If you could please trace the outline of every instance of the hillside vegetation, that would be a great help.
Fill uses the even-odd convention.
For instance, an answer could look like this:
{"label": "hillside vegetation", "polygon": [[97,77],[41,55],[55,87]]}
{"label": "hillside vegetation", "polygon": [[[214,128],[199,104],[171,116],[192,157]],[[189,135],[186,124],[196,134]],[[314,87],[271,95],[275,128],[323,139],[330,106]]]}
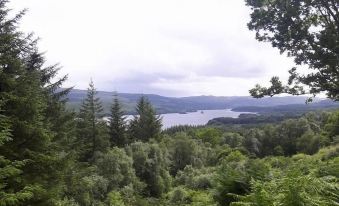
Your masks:
{"label": "hillside vegetation", "polygon": [[[256,99],[249,97],[228,97],[206,96],[178,97],[180,98],[170,97],[166,97],[158,95],[148,94],[139,94],[119,93],[98,91],[97,96],[101,99],[103,106],[103,114],[109,114],[110,109],[110,105],[114,96],[117,95],[119,100],[123,105],[123,109],[126,114],[136,114],[135,107],[139,98],[143,96],[147,97],[154,106],[159,114],[170,113],[176,113],[193,112],[199,110],[203,110],[237,108],[237,111],[246,111],[248,109],[252,111],[254,107],[259,109],[269,107],[285,105],[291,105],[289,110],[293,110],[297,109],[303,111],[310,111],[315,109],[314,107],[322,109],[330,107],[330,108],[339,107],[339,104],[336,104],[330,101],[324,101],[313,106],[305,105],[307,97],[295,97],[291,96]],[[67,96],[68,100],[67,104],[68,108],[79,111],[82,101],[86,95],[86,90],[79,90],[73,89]],[[315,103],[321,101],[321,99],[315,99]]]}
{"label": "hillside vegetation", "polygon": [[[0,0],[0,206],[277,206],[339,206],[339,109],[322,111],[318,110],[297,116],[263,116],[245,115],[233,122],[228,119],[206,126],[193,127],[184,125],[161,130],[162,121],[151,102],[160,99],[157,108],[169,108],[165,111],[194,109],[207,104],[224,106],[225,100],[229,100],[229,105],[248,106],[244,101],[257,102],[264,106],[300,99],[293,97],[253,100],[248,97],[221,98],[215,97],[168,98],[157,96],[130,95],[126,94],[115,96],[107,95],[105,111],[102,97],[91,81],[86,92],[78,96],[80,91],[61,88],[67,77],[58,78],[59,65],[45,66],[45,57],[38,49],[36,40],[33,35],[26,35],[18,29],[18,23],[25,12],[10,16],[6,0]],[[292,50],[290,55],[297,55],[297,61],[310,64],[317,71],[311,76],[301,76],[291,72],[293,82],[309,84],[312,95],[327,90],[326,95],[333,100],[338,100],[338,69],[337,58],[339,16],[335,1],[305,1],[285,1],[247,0],[254,8],[252,18],[263,20],[251,25],[271,29],[279,29],[285,34],[286,28],[274,25],[281,18],[288,18],[303,11],[299,18],[292,18],[298,22],[305,17],[308,24],[287,26],[296,29],[295,33],[308,34],[308,25],[320,25],[325,20],[325,30],[320,30],[317,37],[306,35],[310,43],[319,42],[317,46],[309,48],[302,37],[292,42],[293,32],[287,32],[288,35],[277,35],[278,40],[270,39],[282,50]],[[265,88],[258,86],[252,92],[254,96],[261,97],[285,91],[299,93],[289,86],[281,90],[282,84],[275,78],[273,87]],[[137,115],[127,123],[123,108],[132,108]],[[81,102],[76,111],[68,109],[68,97],[71,102]],[[108,113],[108,122],[101,120],[104,113]],[[311,15],[317,8],[323,16]],[[331,15],[322,11],[333,11]],[[288,12],[286,16],[278,12]],[[272,7],[278,11],[272,13]]]}

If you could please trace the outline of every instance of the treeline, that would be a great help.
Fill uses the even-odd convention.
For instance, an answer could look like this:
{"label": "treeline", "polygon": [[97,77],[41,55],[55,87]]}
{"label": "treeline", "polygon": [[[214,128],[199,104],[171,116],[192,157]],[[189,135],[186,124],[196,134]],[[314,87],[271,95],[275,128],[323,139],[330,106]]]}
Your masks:
{"label": "treeline", "polygon": [[239,124],[244,125],[253,125],[268,123],[276,123],[281,122],[287,119],[294,119],[299,118],[303,115],[299,114],[279,114],[273,113],[275,114],[259,114],[261,115],[255,114],[240,114],[238,118],[224,117],[220,117],[212,119],[208,121],[207,125],[219,126],[230,125],[235,125]]}

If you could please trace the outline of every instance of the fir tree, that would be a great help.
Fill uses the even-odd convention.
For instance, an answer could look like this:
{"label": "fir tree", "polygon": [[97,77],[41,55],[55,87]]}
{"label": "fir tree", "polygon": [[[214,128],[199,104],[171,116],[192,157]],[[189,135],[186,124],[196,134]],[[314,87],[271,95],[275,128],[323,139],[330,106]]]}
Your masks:
{"label": "fir tree", "polygon": [[96,152],[104,152],[107,148],[108,144],[107,131],[107,127],[104,121],[101,120],[103,109],[102,104],[100,98],[96,97],[97,93],[92,80],[91,81],[87,90],[87,97],[83,102],[80,110],[78,124],[78,145],[80,148],[80,161],[93,161]]}
{"label": "fir tree", "polygon": [[[61,164],[62,160],[56,137],[60,140],[64,138],[63,131],[58,129],[56,125],[61,125],[67,121],[60,122],[56,117],[60,116],[64,106],[60,101],[68,91],[57,92],[66,77],[62,77],[58,82],[52,82],[52,78],[56,75],[58,69],[56,65],[44,67],[45,60],[43,55],[38,52],[37,41],[31,34],[25,35],[17,29],[19,21],[25,12],[21,12],[12,18],[8,18],[9,11],[6,7],[7,0],[0,0],[0,99],[4,100],[3,107],[1,114],[6,116],[11,124],[11,139],[1,150],[1,155],[5,157],[8,161],[19,162],[26,162],[20,166],[21,174],[21,181],[12,184],[8,184],[7,187],[11,187],[12,191],[19,191],[27,185],[34,185],[31,198],[25,205],[51,205],[61,194],[61,174],[64,169]],[[51,114],[56,114],[53,118]]]}
{"label": "fir tree", "polygon": [[136,109],[138,115],[134,116],[134,120],[131,120],[129,129],[131,137],[134,139],[143,141],[147,141],[152,138],[156,138],[159,137],[161,131],[162,123],[162,118],[158,115],[156,115],[156,111],[155,110],[148,99],[146,97],[142,96],[139,100]]}
{"label": "fir tree", "polygon": [[110,138],[111,146],[115,146],[122,147],[128,143],[126,132],[126,122],[122,108],[121,104],[118,99],[117,95],[115,95],[111,109],[111,113],[109,121]]}
{"label": "fir tree", "polygon": [[[21,167],[24,165],[25,161],[12,161],[8,159],[0,153],[0,205],[15,205],[24,204],[25,202],[33,197],[33,185],[23,185],[14,189],[14,184],[18,183],[18,182],[22,181],[22,172]],[[10,130],[10,125],[6,117],[0,114],[0,150],[6,147],[6,143],[12,140]],[[1,101],[0,104],[1,107]]]}

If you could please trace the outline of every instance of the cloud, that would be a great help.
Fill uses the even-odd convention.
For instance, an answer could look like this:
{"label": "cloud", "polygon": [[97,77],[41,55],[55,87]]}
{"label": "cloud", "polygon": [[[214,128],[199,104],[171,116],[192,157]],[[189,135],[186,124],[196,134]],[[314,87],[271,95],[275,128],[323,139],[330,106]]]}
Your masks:
{"label": "cloud", "polygon": [[43,51],[47,51],[47,57],[48,63],[60,62],[63,66],[62,74],[69,74],[69,80],[66,85],[85,89],[91,76],[100,90],[127,92],[155,93],[174,96],[209,94],[216,95],[248,95],[248,91],[255,83],[268,81],[271,75],[277,75],[286,77],[287,71],[293,64],[292,60],[280,55],[278,51],[267,44],[257,42],[254,38],[254,33],[247,30],[246,24],[249,20],[249,10],[242,1],[218,0],[118,0],[99,0],[94,2],[87,0],[48,0],[12,0],[10,6],[16,10],[29,7],[29,13],[23,18],[22,29],[28,32],[33,31],[42,38],[40,46]]}

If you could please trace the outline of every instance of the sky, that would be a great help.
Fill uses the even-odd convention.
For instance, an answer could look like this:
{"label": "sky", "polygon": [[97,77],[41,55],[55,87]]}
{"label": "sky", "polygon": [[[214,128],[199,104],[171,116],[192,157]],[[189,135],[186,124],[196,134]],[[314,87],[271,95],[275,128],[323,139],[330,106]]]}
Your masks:
{"label": "sky", "polygon": [[39,47],[45,54],[47,60],[46,65],[58,63],[62,66],[59,76],[68,74],[68,79],[64,87],[74,86],[79,89],[86,89],[91,78],[98,90],[134,93],[150,93],[171,96],[213,95],[220,96],[247,96],[249,90],[257,83],[265,85],[272,76],[279,76],[285,81],[288,76],[288,70],[294,66],[292,59],[280,54],[278,50],[267,43],[258,42],[255,38],[255,33],[247,29],[247,24],[250,19],[250,10],[242,0],[95,0],[12,0],[8,6],[15,12],[27,8],[27,13],[23,18],[19,28],[25,32],[32,32],[40,38]]}

